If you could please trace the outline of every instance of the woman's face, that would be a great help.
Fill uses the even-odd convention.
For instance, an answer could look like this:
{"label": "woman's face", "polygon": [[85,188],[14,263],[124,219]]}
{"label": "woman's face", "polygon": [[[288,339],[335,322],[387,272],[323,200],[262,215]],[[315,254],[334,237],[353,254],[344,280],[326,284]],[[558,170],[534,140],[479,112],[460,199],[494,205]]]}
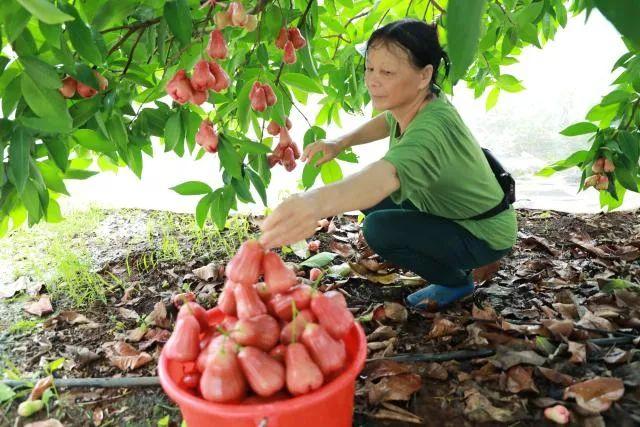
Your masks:
{"label": "woman's face", "polygon": [[418,69],[411,63],[407,52],[395,46],[389,48],[384,44],[378,44],[370,47],[366,55],[365,72],[365,83],[371,97],[373,106],[377,111],[391,110],[398,107],[415,102],[420,93],[426,94],[425,89],[428,85],[431,78],[433,67],[429,64],[423,69]]}

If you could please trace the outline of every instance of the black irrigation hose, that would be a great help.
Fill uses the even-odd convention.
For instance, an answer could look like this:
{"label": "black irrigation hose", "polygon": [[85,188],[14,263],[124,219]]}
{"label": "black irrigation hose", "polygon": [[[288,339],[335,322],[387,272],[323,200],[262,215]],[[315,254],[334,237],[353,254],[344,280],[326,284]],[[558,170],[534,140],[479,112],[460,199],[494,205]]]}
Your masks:
{"label": "black irrigation hose", "polygon": [[[54,386],[57,388],[79,388],[86,387],[109,388],[118,388],[141,387],[160,386],[159,377],[124,377],[122,378],[54,378]],[[0,384],[8,385],[10,387],[31,387],[37,380],[22,379],[24,380],[6,380],[0,381]]]}

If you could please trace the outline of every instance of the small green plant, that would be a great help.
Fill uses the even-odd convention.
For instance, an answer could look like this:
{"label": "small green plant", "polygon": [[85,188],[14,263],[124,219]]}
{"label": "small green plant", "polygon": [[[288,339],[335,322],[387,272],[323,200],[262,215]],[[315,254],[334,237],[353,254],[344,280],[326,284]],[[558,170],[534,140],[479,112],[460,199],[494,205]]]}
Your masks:
{"label": "small green plant", "polygon": [[29,332],[34,329],[40,325],[41,321],[35,320],[22,319],[17,321],[11,325],[8,329],[8,333],[17,335],[22,333]]}

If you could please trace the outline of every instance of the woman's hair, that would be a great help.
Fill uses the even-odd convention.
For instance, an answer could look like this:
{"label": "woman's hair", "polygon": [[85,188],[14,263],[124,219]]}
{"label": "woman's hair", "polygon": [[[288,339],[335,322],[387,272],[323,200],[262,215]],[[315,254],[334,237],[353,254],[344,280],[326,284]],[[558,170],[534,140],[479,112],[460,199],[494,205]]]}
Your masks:
{"label": "woman's hair", "polygon": [[437,87],[437,79],[440,62],[444,62],[445,72],[445,77],[449,75],[450,63],[447,53],[442,48],[438,40],[437,24],[427,24],[426,22],[412,18],[405,18],[390,23],[375,30],[371,35],[367,42],[365,52],[368,52],[369,48],[377,44],[390,45],[398,45],[403,48],[408,54],[412,63],[418,68],[423,68],[428,65],[433,65],[433,72],[430,88],[433,92],[437,93],[441,90]]}

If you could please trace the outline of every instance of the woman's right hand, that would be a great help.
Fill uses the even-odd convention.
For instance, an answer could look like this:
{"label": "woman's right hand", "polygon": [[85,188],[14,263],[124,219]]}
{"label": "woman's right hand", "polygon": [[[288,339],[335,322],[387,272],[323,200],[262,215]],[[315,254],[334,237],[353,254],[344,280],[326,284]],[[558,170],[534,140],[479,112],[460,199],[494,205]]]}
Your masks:
{"label": "woman's right hand", "polygon": [[314,142],[305,147],[300,160],[310,162],[319,151],[322,155],[314,166],[317,167],[333,159],[342,151],[341,141],[340,139],[328,140],[321,139]]}

